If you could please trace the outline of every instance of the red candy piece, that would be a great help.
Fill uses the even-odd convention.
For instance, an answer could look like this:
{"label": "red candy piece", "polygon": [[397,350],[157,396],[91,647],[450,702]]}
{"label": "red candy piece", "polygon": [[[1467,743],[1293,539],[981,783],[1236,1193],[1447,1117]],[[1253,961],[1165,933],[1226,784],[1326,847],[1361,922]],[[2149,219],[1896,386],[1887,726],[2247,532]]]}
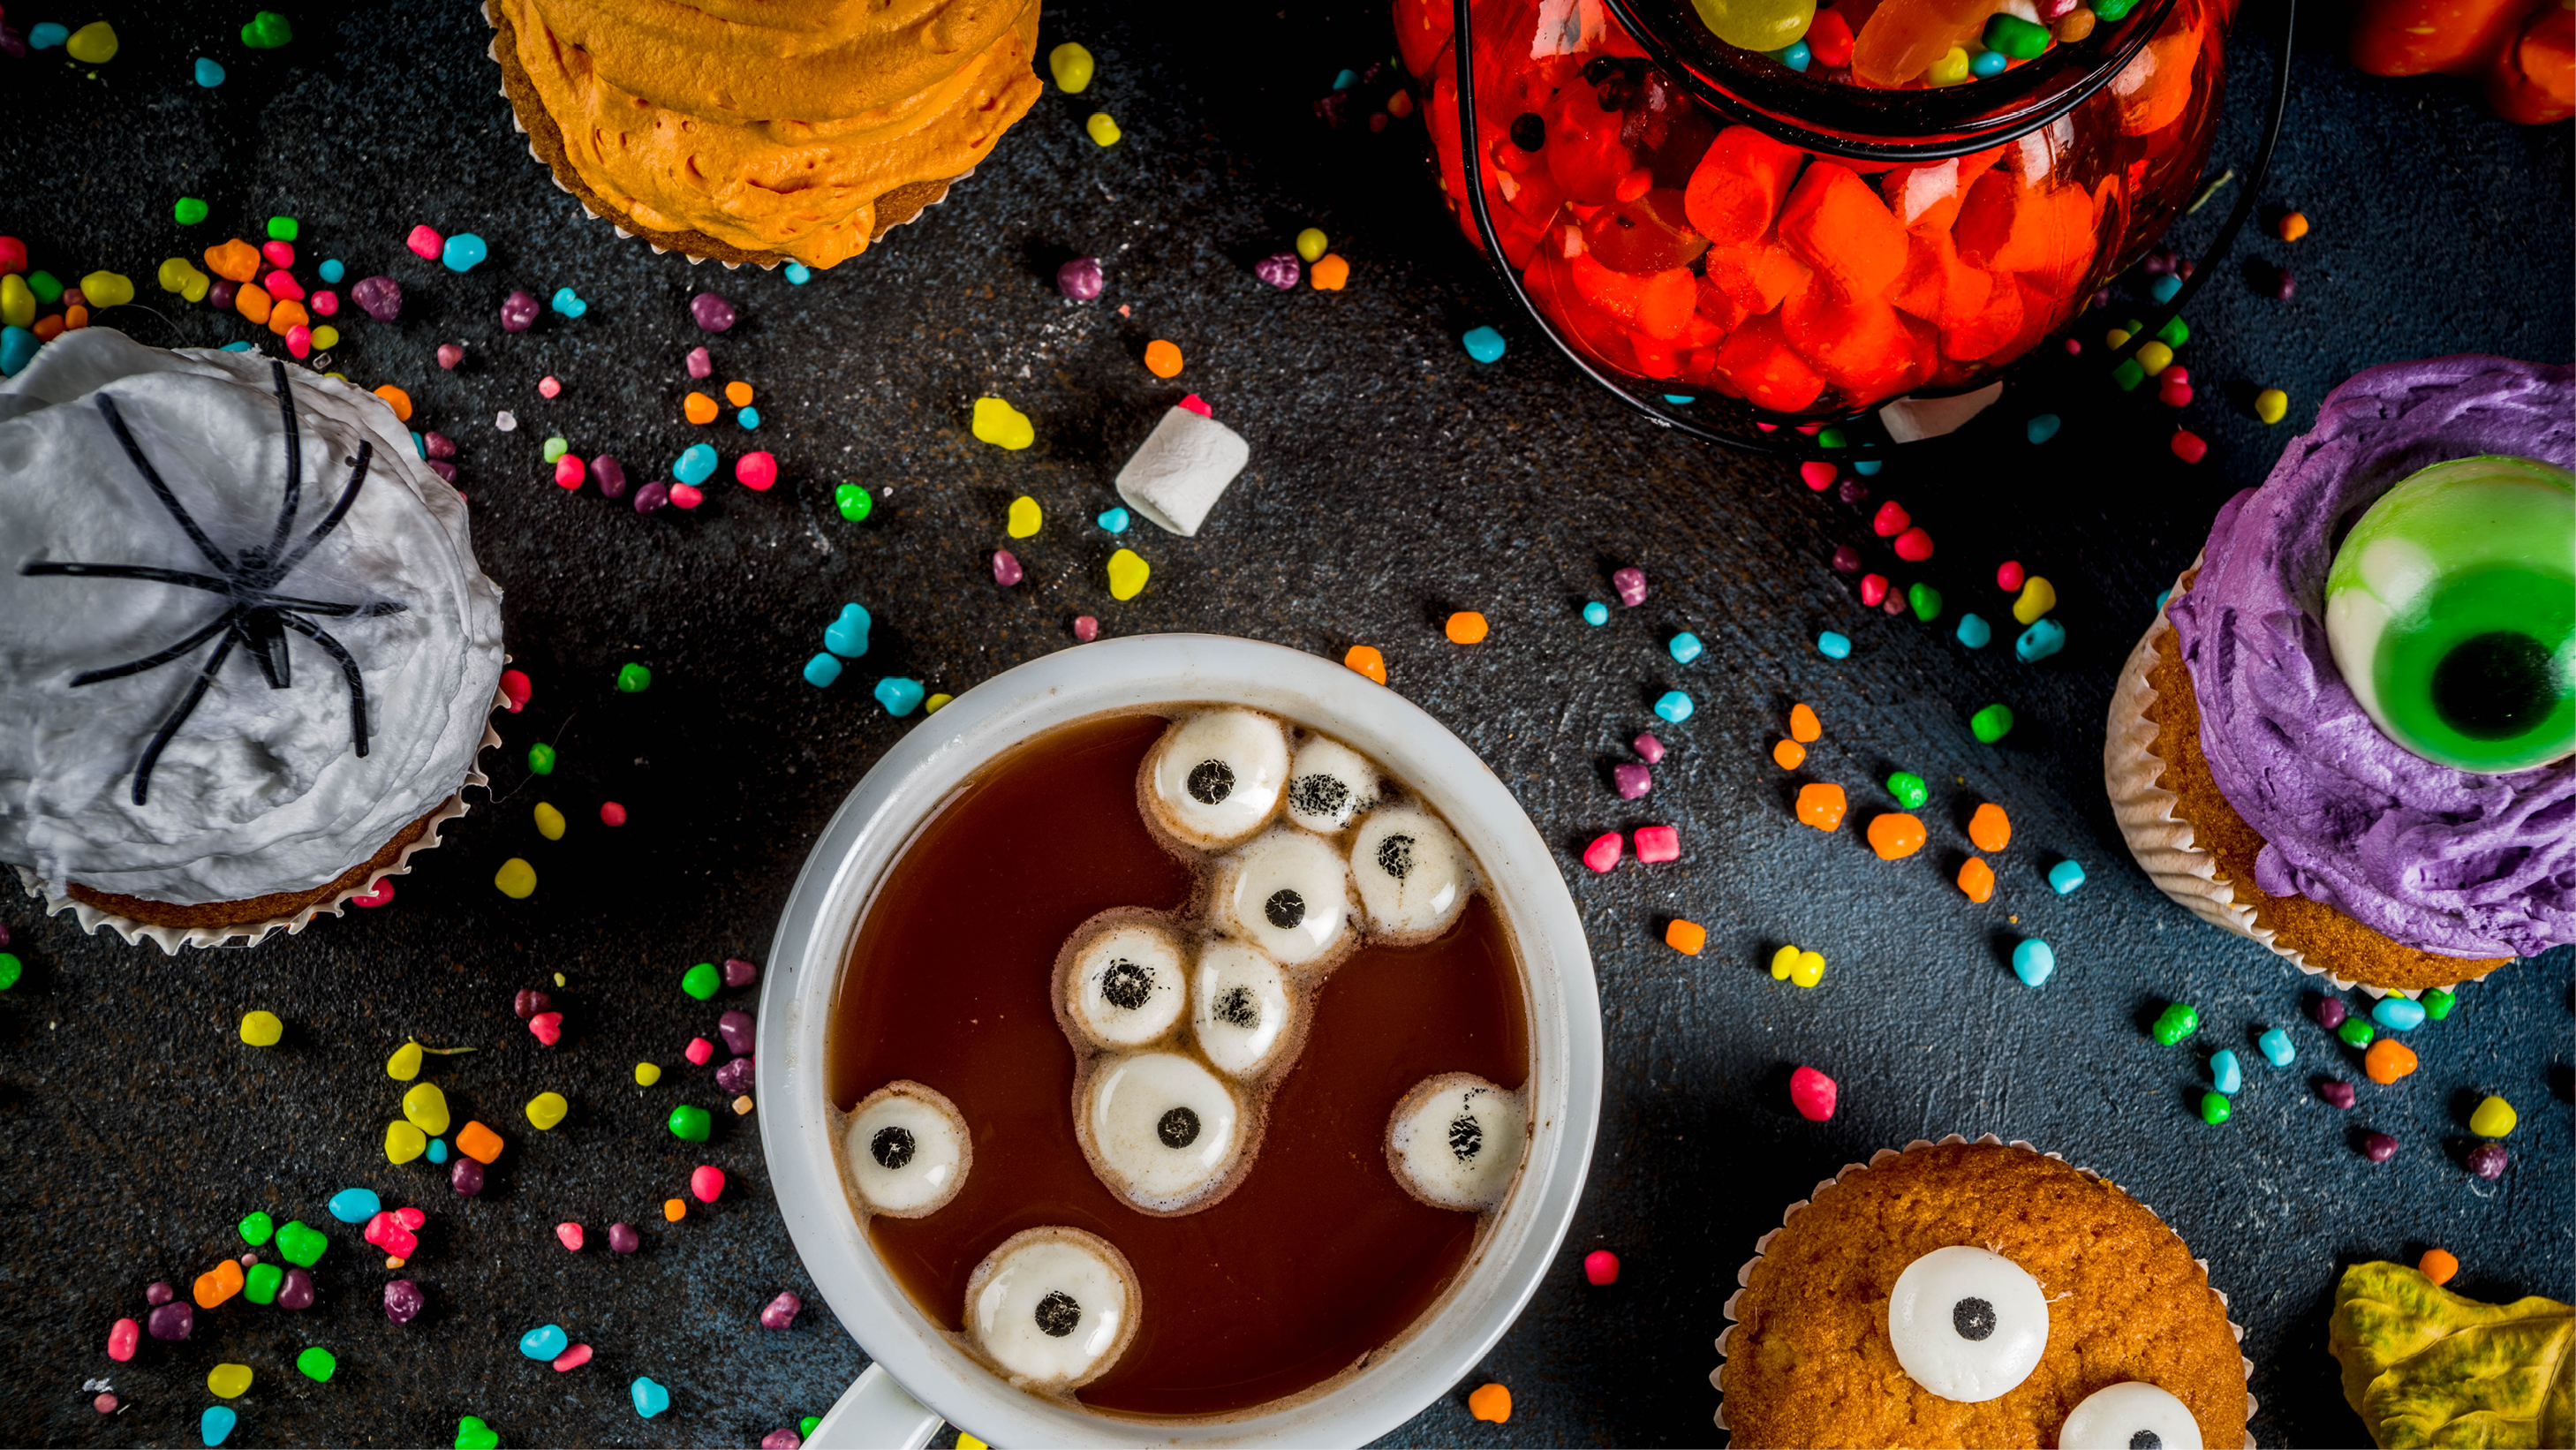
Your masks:
{"label": "red candy piece", "polygon": [[599,816],[603,824],[612,827],[621,826],[626,823],[628,816],[626,808],[616,801],[603,802],[599,810]]}
{"label": "red candy piece", "polygon": [[1809,47],[1812,61],[1827,68],[1840,68],[1850,65],[1854,34],[1848,21],[1837,9],[1827,8],[1816,11],[1804,39]]}
{"label": "red candy piece", "polygon": [[1810,405],[1822,392],[1825,378],[1785,343],[1776,316],[1755,315],[1729,335],[1717,351],[1710,368],[1717,379],[1759,407],[1789,413]]}
{"label": "red candy piece", "polygon": [[1864,606],[1876,606],[1889,597],[1890,582],[1885,576],[1874,573],[1864,576],[1860,583],[1859,596]]}
{"label": "red candy piece", "polygon": [[[409,1258],[417,1248],[417,1239],[413,1231],[417,1224],[406,1225],[398,1212],[382,1211],[371,1217],[362,1233],[363,1241],[383,1249],[391,1257]],[[420,1221],[425,1221],[425,1215],[419,1215]]]}
{"label": "red candy piece", "polygon": [[1800,1066],[1794,1070],[1790,1080],[1789,1089],[1792,1104],[1803,1117],[1811,1121],[1823,1122],[1831,1118],[1835,1110],[1838,1094],[1838,1085],[1834,1080],[1810,1067]]}
{"label": "red candy piece", "polygon": [[668,502],[673,506],[686,510],[692,510],[703,502],[703,492],[696,486],[684,483],[673,483],[668,490]]}
{"label": "red candy piece", "polygon": [[416,1207],[408,1206],[394,1210],[395,1219],[404,1227],[416,1231],[424,1225],[426,1220],[426,1212]]}
{"label": "red candy piece", "polygon": [[694,1065],[703,1065],[711,1059],[715,1050],[713,1045],[706,1037],[693,1037],[684,1051],[686,1058]]}
{"label": "red candy piece", "polygon": [[1874,532],[1882,537],[1889,537],[1901,533],[1911,525],[1910,513],[1892,499],[1883,502],[1874,515],[1872,525]]}
{"label": "red candy piece", "polygon": [[1677,828],[1670,826],[1649,826],[1639,828],[1635,833],[1636,854],[1639,862],[1660,862],[1678,859],[1680,852]]}
{"label": "red candy piece", "polygon": [[776,483],[778,472],[775,456],[766,451],[754,451],[741,456],[734,465],[734,476],[742,485],[755,491],[766,491]]}
{"label": "red candy piece", "polygon": [[579,1222],[564,1222],[556,1226],[556,1236],[567,1250],[577,1252],[582,1250],[585,1240],[585,1230]]}
{"label": "red candy piece", "polygon": [[1212,418],[1212,408],[1198,395],[1194,393],[1185,396],[1176,406],[1198,414],[1199,416]]}
{"label": "red candy piece", "polygon": [[567,490],[578,490],[587,477],[587,464],[579,457],[568,453],[558,458],[554,467],[553,479],[557,486]]}
{"label": "red candy piece", "polygon": [[[1931,376],[1938,363],[1936,336],[1926,324],[1911,322],[1876,294],[1846,299],[1830,281],[1818,280],[1792,295],[1779,311],[1782,332],[1789,344],[1830,382],[1855,395],[1879,396],[1905,391]],[[1919,338],[1913,329],[1925,329]]]}
{"label": "red candy piece", "polygon": [[551,1047],[559,1043],[562,1033],[562,1013],[558,1011],[539,1012],[529,1019],[529,1030],[543,1046]]}
{"label": "red candy piece", "polygon": [[0,235],[0,276],[26,272],[28,263],[28,254],[24,241],[13,236]]}
{"label": "red candy piece", "polygon": [[1907,529],[1894,539],[1893,548],[1898,557],[1910,562],[1919,562],[1930,559],[1934,552],[1934,543],[1929,533],[1918,525]]}
{"label": "red candy piece", "polygon": [[2194,398],[2194,390],[2186,385],[2167,385],[2160,390],[2159,401],[2169,408],[2180,409],[2188,406]]}
{"label": "red candy piece", "polygon": [[524,672],[516,669],[505,669],[499,679],[499,687],[505,699],[505,708],[511,713],[520,713],[532,696],[532,682]]}
{"label": "red candy piece", "polygon": [[281,270],[273,270],[260,280],[260,284],[270,295],[273,301],[301,301],[307,295],[299,282],[288,272]]}
{"label": "red candy piece", "polygon": [[311,294],[308,305],[313,313],[327,317],[336,315],[341,303],[337,293],[326,288]]}
{"label": "red candy piece", "polygon": [[[118,1319],[111,1328],[107,1344],[107,1353],[112,1360],[123,1362],[133,1360],[138,1347],[141,1327],[137,1321],[129,1317]],[[18,266],[23,268],[24,260],[23,246],[18,244],[14,238],[0,238],[0,244],[17,247],[16,258]],[[0,247],[0,265],[5,265],[10,259],[5,247]]]}
{"label": "red candy piece", "polygon": [[712,1165],[701,1165],[692,1171],[690,1186],[692,1194],[703,1203],[714,1203],[723,1193],[727,1179],[722,1169]]}
{"label": "red candy piece", "polygon": [[1608,832],[1594,839],[1584,850],[1582,859],[1588,868],[1598,873],[1606,873],[1617,865],[1623,853],[1624,841],[1619,832]]}
{"label": "red candy piece", "polygon": [[271,238],[263,242],[260,247],[261,255],[276,268],[290,268],[294,265],[295,253],[291,243],[282,239]]}
{"label": "red candy piece", "polygon": [[2177,428],[2170,442],[2171,451],[2185,463],[2197,463],[2206,455],[2208,448],[2207,442],[2186,429]]}
{"label": "red candy piece", "polygon": [[2007,560],[1997,568],[1996,582],[1999,589],[2009,593],[2018,593],[2025,581],[2026,576],[2024,568],[2017,561]]}
{"label": "red candy piece", "polygon": [[426,224],[415,225],[407,236],[406,245],[415,254],[427,260],[438,260],[443,252],[444,238],[440,233]]}
{"label": "red candy piece", "polygon": [[1802,480],[1812,491],[1822,491],[1832,486],[1838,478],[1838,469],[1835,464],[1820,460],[1811,460],[1801,464],[1800,472]]}
{"label": "red candy piece", "polygon": [[1601,1249],[1588,1253],[1584,1260],[1584,1270],[1588,1282],[1595,1286],[1606,1286],[1617,1281],[1620,1265],[1617,1256],[1609,1250]]}
{"label": "red candy piece", "polygon": [[395,887],[390,878],[379,878],[368,891],[349,897],[349,904],[362,908],[371,909],[388,904],[394,899]]}
{"label": "red candy piece", "polygon": [[552,1367],[558,1372],[567,1372],[587,1364],[593,1357],[592,1347],[585,1343],[578,1343],[570,1346],[552,1361]]}

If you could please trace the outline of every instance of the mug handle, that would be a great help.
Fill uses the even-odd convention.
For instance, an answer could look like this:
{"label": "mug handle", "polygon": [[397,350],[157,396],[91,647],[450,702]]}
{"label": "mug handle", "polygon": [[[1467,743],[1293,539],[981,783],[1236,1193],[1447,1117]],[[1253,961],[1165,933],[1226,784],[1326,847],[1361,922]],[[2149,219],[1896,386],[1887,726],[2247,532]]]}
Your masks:
{"label": "mug handle", "polygon": [[920,1450],[931,1441],[945,1421],[939,1413],[921,1404],[878,1364],[873,1361],[816,1425],[814,1432],[801,1443],[809,1450]]}

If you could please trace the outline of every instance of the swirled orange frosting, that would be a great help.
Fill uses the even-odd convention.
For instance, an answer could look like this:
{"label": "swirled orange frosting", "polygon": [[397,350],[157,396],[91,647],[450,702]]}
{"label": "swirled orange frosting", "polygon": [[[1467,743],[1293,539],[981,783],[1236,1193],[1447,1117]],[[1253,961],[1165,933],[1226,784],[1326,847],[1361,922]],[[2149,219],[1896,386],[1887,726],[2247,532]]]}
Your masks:
{"label": "swirled orange frosting", "polygon": [[649,229],[700,232],[743,250],[780,253],[822,268],[864,251],[873,233],[877,198],[908,184],[957,178],[982,160],[1005,129],[1032,106],[1041,88],[1032,68],[1039,11],[1037,0],[498,0],[516,36],[516,59],[562,134],[567,161],[598,198]]}

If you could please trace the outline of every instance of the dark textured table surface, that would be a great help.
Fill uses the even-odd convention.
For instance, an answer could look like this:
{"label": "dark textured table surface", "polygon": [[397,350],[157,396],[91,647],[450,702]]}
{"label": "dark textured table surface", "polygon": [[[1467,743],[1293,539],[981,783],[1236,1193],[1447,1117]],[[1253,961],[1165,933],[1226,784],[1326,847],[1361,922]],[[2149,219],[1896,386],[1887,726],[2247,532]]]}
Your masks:
{"label": "dark textured table surface", "polygon": [[[2570,131],[2505,127],[2456,85],[2357,77],[2331,33],[2308,36],[2268,204],[2303,206],[2316,230],[2294,247],[2251,233],[2192,310],[2200,466],[2164,451],[2173,417],[2146,397],[2082,387],[2055,443],[2027,446],[2015,397],[1962,437],[1899,456],[1876,481],[1942,541],[1925,578],[1995,618],[1994,564],[2015,557],[2056,582],[2070,646],[2040,666],[1860,607],[1827,555],[1870,536],[1862,511],[1799,487],[1790,467],[1696,447],[1629,417],[1552,354],[1446,222],[1422,169],[1419,122],[1328,130],[1309,109],[1336,74],[1391,51],[1385,7],[1049,6],[1041,46],[1079,38],[1100,60],[1090,95],[1047,94],[969,183],[872,253],[803,285],[658,256],[580,214],[513,132],[477,13],[452,4],[292,9],[294,43],[255,54],[232,34],[250,9],[105,7],[125,49],[93,75],[55,51],[0,64],[0,224],[60,276],[106,266],[138,280],[142,305],[103,316],[147,343],[217,345],[251,329],[154,289],[154,267],[284,212],[303,219],[302,253],[401,277],[410,300],[395,325],[349,321],[333,367],[410,390],[420,425],[451,434],[531,707],[502,718],[494,788],[381,908],[257,947],[164,958],[0,900],[27,977],[0,1000],[0,1440],[193,1444],[211,1365],[255,1366],[235,1443],[445,1443],[475,1413],[511,1443],[746,1443],[829,1404],[864,1358],[819,1301],[785,1334],[753,1327],[778,1290],[814,1295],[768,1197],[757,1132],[678,1051],[715,1013],[677,990],[690,962],[761,953],[805,849],[840,798],[905,729],[867,697],[880,673],[954,692],[1050,650],[1089,612],[1110,632],[1226,630],[1328,655],[1375,643],[1400,689],[1479,749],[1562,853],[1597,956],[1610,1064],[1592,1179],[1560,1263],[1487,1362],[1390,1438],[1402,1442],[1707,1443],[1720,1307],[1756,1237],[1820,1179],[1882,1147],[1955,1131],[2028,1139],[2127,1184],[2203,1254],[2245,1328],[2263,1444],[2356,1442],[2323,1342],[2338,1267],[2447,1245],[2478,1297],[2574,1291],[2568,951],[2503,970],[2417,1038],[2424,1070],[2339,1114],[2309,1084],[2355,1067],[2304,1015],[2314,989],[2284,962],[2169,905],[2126,859],[2098,783],[2102,719],[2117,665],[2227,494],[2257,481],[2327,387],[2368,363],[2471,349],[2556,361],[2570,356]],[[350,1183],[431,1212],[412,1265],[430,1308],[408,1327],[385,1321],[378,1258],[338,1225],[306,1314],[232,1304],[122,1365],[103,1353],[109,1324],[241,1249],[232,1224],[250,1209],[312,1221]],[[758,394],[781,485],[651,517],[552,487],[538,450],[552,433],[646,475],[688,443],[681,354],[702,341]],[[1254,460],[1197,540],[1130,532],[1156,573],[1140,599],[1109,599],[1097,513],[1123,457],[1185,389],[1251,440]],[[1934,782],[1934,848],[1897,866],[1795,824],[1767,748],[1802,698],[1827,724],[1808,771],[1855,791],[1901,766]],[[408,1037],[478,1050],[432,1067],[458,1113],[500,1123],[513,1145],[478,1200],[378,1148],[401,1094],[382,1063]],[[1668,686],[1699,699],[1645,801],[1621,803],[1606,773]],[[2001,800],[2017,825],[1994,902],[1974,908],[1951,886],[1967,809]],[[1354,266],[1348,291],[1273,293],[1247,269],[1313,223]],[[2268,11],[2240,30],[2213,173],[2251,159]],[[1597,831],[1655,821],[1681,827],[1683,861],[1595,878],[1574,854]],[[2489,1185],[2461,1169],[2466,1107],[2492,1090],[2522,1108],[2511,1172]],[[829,691],[797,677],[838,603],[853,598],[880,621],[872,652]],[[1015,589],[988,577],[1008,500],[1026,492],[1049,510]],[[2226,1044],[2256,1064],[2227,1126],[2196,1119],[2206,1053]],[[1037,447],[1005,454],[967,435],[971,400],[992,391],[1036,419]],[[492,260],[456,277],[402,250],[416,221],[488,238]],[[570,284],[590,311],[504,336],[498,298]],[[1821,1126],[1791,1115],[1781,1083],[1798,1062],[1840,1079],[1842,1109]],[[521,1331],[552,1320],[598,1353],[561,1376],[515,1352]],[[701,1160],[734,1175],[725,1199],[666,1226],[657,1210]],[[1595,630],[1575,610],[1633,562],[1655,593]],[[521,987],[553,988],[567,1035],[542,1050],[509,1007]],[[1057,260],[1101,255],[1110,289],[1088,307],[1056,296]],[[2058,975],[2028,991],[2001,954],[2023,932],[2055,943]],[[1801,992],[1762,969],[1783,941],[1826,953],[1824,984]],[[2193,1045],[2161,1049],[2141,1027],[2173,998],[2203,1013]],[[703,286],[733,298],[743,325],[707,340],[683,311]],[[693,1149],[658,1126],[677,1100],[716,1108],[715,1140]],[[1472,1422],[1465,1392],[1490,1377],[1515,1392],[1507,1426]],[[2000,747],[1977,745],[1964,717],[1998,698],[2022,720]],[[2302,1058],[2276,1073],[2247,1050],[2264,1025],[2288,1025]],[[529,1132],[519,1105],[543,1088],[573,1101],[561,1128]],[[1494,622],[1478,648],[1444,644],[1438,621],[1469,606]],[[640,1373],[671,1387],[671,1412],[639,1420],[624,1389]],[[2293,422],[2266,430],[2244,403],[2263,384],[2289,390]],[[514,902],[490,885],[508,856],[536,863],[538,893]],[[839,480],[885,491],[865,525],[833,512]],[[1616,1287],[1586,1287],[1580,1253],[1609,1245],[1626,1264]],[[1697,959],[1660,944],[1674,914],[1712,927]],[[1512,352],[1479,367],[1456,338],[1495,323]],[[1190,358],[1171,384],[1138,363],[1158,335]],[[249,1008],[288,1023],[272,1051],[236,1039]],[[2039,873],[2070,855],[2091,883],[2060,900]],[[327,1386],[289,1367],[308,1342],[339,1356]],[[645,1226],[637,1257],[596,1247],[614,1219]],[[2269,261],[2297,270],[2295,301],[2257,293]],[[2404,1142],[2382,1167],[2354,1151],[2364,1127]],[[1661,645],[1687,627],[1710,652],[1677,668]],[[1079,124],[1099,107],[1126,133],[1102,151]],[[541,798],[574,822],[551,844],[530,823]],[[657,672],[642,696],[609,689],[628,659]],[[231,67],[219,91],[188,83],[195,54]],[[180,194],[212,204],[203,227],[170,224]],[[1822,627],[1857,641],[1838,664],[1810,647]],[[568,1255],[551,1226],[587,1222],[594,1247]],[[533,740],[562,751],[551,779],[524,767]]]}

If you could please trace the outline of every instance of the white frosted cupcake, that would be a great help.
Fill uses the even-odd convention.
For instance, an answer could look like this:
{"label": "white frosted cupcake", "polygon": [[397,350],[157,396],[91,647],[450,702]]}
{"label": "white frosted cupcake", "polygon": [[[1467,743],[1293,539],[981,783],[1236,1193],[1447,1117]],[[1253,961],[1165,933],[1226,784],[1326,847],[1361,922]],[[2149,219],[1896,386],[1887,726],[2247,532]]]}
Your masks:
{"label": "white frosted cupcake", "polygon": [[397,871],[463,808],[503,667],[497,590],[474,563],[462,498],[421,463],[408,434],[382,400],[337,380],[245,353],[151,349],[103,327],[66,333],[0,389],[0,858],[54,909],[170,950],[296,929]]}

